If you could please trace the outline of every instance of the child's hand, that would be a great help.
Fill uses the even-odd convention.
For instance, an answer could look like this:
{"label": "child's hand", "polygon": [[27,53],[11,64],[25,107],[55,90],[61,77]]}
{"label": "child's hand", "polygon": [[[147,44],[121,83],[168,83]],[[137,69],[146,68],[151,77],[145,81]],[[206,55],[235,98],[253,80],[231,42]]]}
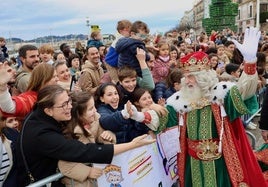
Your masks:
{"label": "child's hand", "polygon": [[156,111],[154,112],[158,112],[156,113],[161,117],[168,115],[168,111],[165,107],[158,104],[155,104],[155,103],[151,105],[150,108],[150,109]]}
{"label": "child's hand", "polygon": [[160,98],[157,103],[162,106],[166,106],[165,105],[166,100],[164,98]]}
{"label": "child's hand", "polygon": [[106,141],[110,142],[115,143],[115,135],[110,131],[106,130],[102,132],[100,136],[104,141]]}
{"label": "child's hand", "polygon": [[177,62],[176,59],[171,59],[169,62],[169,66],[175,66],[176,67],[177,66]]}
{"label": "child's hand", "polygon": [[88,177],[88,178],[95,179],[99,178],[102,174],[103,172],[101,168],[93,167],[91,167]]}
{"label": "child's hand", "polygon": [[133,113],[132,112],[131,105],[132,105],[130,101],[128,101],[124,106],[124,108],[121,112],[122,116],[126,119],[128,119]]}
{"label": "child's hand", "polygon": [[143,49],[137,47],[136,52],[137,52],[136,57],[140,63],[140,61],[145,61],[146,57],[145,52]]}

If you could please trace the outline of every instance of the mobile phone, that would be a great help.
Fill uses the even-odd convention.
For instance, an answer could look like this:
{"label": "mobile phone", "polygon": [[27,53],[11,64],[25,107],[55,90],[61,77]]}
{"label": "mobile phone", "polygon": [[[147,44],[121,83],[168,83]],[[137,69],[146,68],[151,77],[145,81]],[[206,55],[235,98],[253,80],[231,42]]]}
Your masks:
{"label": "mobile phone", "polygon": [[72,75],[72,77],[70,87],[70,91],[72,91],[73,90],[75,85],[77,81],[76,75]]}

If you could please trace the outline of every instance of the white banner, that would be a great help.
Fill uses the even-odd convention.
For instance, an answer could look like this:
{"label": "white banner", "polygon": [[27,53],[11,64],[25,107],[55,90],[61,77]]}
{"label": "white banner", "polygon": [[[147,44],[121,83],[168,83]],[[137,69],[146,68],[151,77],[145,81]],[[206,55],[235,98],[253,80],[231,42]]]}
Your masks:
{"label": "white banner", "polygon": [[157,143],[152,144],[128,151],[119,155],[115,156],[111,164],[94,164],[95,167],[103,168],[104,173],[98,180],[98,185],[101,187],[133,187],[137,186],[160,187],[170,187],[176,182],[177,178],[177,161],[178,143],[179,145],[178,136],[178,127],[173,127],[157,135]]}

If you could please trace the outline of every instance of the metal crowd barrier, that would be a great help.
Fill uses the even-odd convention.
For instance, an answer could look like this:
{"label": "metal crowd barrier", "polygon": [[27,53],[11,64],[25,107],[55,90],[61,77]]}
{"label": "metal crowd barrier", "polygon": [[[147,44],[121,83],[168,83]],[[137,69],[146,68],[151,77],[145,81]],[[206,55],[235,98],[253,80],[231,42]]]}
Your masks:
{"label": "metal crowd barrier", "polygon": [[33,183],[27,186],[28,187],[38,187],[45,186],[50,187],[50,183],[54,181],[56,181],[63,177],[64,175],[60,173],[55,173],[57,174],[54,174],[43,179]]}

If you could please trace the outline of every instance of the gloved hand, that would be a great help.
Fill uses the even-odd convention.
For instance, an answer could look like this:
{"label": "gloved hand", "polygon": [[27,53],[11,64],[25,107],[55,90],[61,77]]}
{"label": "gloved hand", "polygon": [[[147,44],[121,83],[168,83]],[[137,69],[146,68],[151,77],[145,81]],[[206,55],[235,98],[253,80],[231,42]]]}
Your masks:
{"label": "gloved hand", "polygon": [[122,116],[126,119],[128,119],[130,116],[128,112],[128,105],[126,104],[125,103],[124,108],[121,112]]}
{"label": "gloved hand", "polygon": [[261,32],[256,28],[250,27],[245,30],[244,39],[243,44],[241,44],[235,40],[232,40],[238,49],[239,49],[243,56],[245,61],[248,62],[256,62],[256,56],[258,45],[259,40],[261,35]]}
{"label": "gloved hand", "polygon": [[132,113],[133,113],[131,117],[130,115],[130,118],[138,122],[143,122],[145,118],[145,116],[143,112],[141,112],[137,111],[137,108],[133,105],[131,105]]}

